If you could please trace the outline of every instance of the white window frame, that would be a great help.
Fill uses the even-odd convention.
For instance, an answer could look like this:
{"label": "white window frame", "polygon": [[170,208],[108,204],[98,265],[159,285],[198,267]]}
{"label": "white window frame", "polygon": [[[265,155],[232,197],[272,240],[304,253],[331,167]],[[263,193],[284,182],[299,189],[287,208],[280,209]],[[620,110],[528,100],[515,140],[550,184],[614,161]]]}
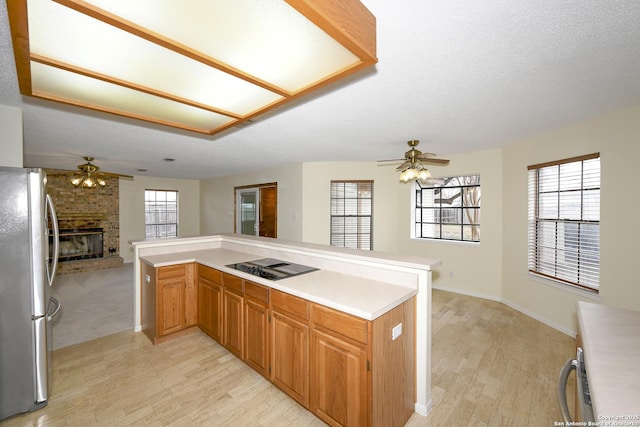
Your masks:
{"label": "white window frame", "polygon": [[601,173],[599,152],[591,154],[528,166],[528,271],[533,275],[574,288],[586,290],[593,293],[599,293],[600,265],[600,181]]}
{"label": "white window frame", "polygon": [[[145,189],[145,238],[149,240],[178,237],[178,210],[179,202],[177,190]],[[175,202],[169,199],[169,193],[175,193]],[[158,194],[164,194],[164,200],[158,200]]]}
{"label": "white window frame", "polygon": [[[332,180],[330,191],[330,246],[345,247],[356,249],[373,250],[373,180]],[[342,192],[336,187],[341,185],[350,186],[350,192],[346,187]]]}

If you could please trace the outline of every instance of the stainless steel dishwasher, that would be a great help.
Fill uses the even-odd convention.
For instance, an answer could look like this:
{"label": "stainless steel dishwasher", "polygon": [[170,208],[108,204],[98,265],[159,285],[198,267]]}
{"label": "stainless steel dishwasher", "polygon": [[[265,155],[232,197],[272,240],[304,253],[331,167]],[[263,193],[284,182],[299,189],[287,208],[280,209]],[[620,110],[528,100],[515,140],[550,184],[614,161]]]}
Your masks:
{"label": "stainless steel dishwasher", "polygon": [[[569,358],[561,370],[558,379],[558,397],[561,410],[565,424],[578,420],[587,423],[595,421],[591,402],[587,377],[584,353],[582,348],[578,347],[577,352],[576,359]],[[568,406],[567,399],[567,383],[572,370],[576,371],[577,400],[576,411],[580,411],[575,416],[575,420],[572,419]]]}

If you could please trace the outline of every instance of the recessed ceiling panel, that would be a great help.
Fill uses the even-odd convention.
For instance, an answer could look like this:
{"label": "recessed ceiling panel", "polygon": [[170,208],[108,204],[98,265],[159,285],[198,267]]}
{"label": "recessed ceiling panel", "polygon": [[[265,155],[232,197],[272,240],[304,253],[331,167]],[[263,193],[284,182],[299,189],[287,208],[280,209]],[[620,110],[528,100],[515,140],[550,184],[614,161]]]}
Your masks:
{"label": "recessed ceiling panel", "polygon": [[57,100],[102,111],[125,115],[164,124],[175,125],[204,133],[208,133],[214,129],[230,123],[235,119],[215,113],[144,93],[106,82],[35,62],[31,62],[32,85],[34,94],[45,98]]}
{"label": "recessed ceiling panel", "polygon": [[245,116],[258,109],[282,99],[282,96],[211,67],[88,16],[51,1],[29,0],[30,48],[32,55],[38,55],[106,76],[112,77],[114,81],[123,81],[212,108],[228,112],[237,116]]}
{"label": "recessed ceiling panel", "polygon": [[180,0],[13,0],[7,2],[20,92],[25,95],[39,97],[194,131],[213,134],[245,121],[376,63],[375,17],[357,0]]}
{"label": "recessed ceiling panel", "polygon": [[324,32],[285,2],[280,0],[191,0],[177,2],[173,0],[88,0],[89,3],[138,25],[219,60],[260,79],[292,92],[298,91],[326,77],[360,63],[360,59]]}

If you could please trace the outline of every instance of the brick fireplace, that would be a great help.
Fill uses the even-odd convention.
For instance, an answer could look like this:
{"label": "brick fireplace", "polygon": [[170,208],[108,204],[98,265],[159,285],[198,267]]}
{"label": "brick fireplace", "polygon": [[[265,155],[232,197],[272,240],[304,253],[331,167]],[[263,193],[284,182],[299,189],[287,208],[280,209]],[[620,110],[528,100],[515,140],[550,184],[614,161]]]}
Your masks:
{"label": "brick fireplace", "polygon": [[[51,175],[62,171],[54,170],[46,170],[48,175],[47,192],[51,195],[57,211],[59,227],[61,231],[60,261],[58,265],[58,274],[67,274],[118,267],[122,265],[123,260],[119,255],[119,180],[115,178],[105,178],[106,186],[89,189],[76,187],[71,184],[67,175]],[[98,237],[101,241],[102,247],[96,247]]]}

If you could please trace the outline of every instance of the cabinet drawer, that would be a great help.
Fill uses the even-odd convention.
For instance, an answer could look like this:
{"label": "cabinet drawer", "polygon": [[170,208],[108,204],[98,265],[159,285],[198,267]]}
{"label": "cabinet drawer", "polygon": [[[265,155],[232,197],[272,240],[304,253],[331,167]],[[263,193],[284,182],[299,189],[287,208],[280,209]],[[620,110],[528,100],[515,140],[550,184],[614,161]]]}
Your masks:
{"label": "cabinet drawer", "polygon": [[265,286],[254,283],[249,281],[245,281],[244,288],[245,296],[268,305],[269,301],[269,289]]}
{"label": "cabinet drawer", "polygon": [[164,266],[158,268],[158,280],[170,278],[183,277],[185,276],[185,264],[177,264],[179,265]]}
{"label": "cabinet drawer", "polygon": [[222,285],[222,272],[218,270],[205,266],[198,264],[198,274],[199,276],[219,285]]}
{"label": "cabinet drawer", "polygon": [[235,293],[242,296],[243,294],[243,279],[239,277],[225,273],[223,273],[223,282],[225,289]]}
{"label": "cabinet drawer", "polygon": [[312,305],[312,319],[314,323],[353,339],[364,344],[368,344],[368,332],[369,322],[351,315],[334,310],[330,308],[315,304]]}
{"label": "cabinet drawer", "polygon": [[271,295],[271,302],[273,306],[307,320],[309,319],[309,302],[301,298],[282,292],[276,290],[272,290]]}

